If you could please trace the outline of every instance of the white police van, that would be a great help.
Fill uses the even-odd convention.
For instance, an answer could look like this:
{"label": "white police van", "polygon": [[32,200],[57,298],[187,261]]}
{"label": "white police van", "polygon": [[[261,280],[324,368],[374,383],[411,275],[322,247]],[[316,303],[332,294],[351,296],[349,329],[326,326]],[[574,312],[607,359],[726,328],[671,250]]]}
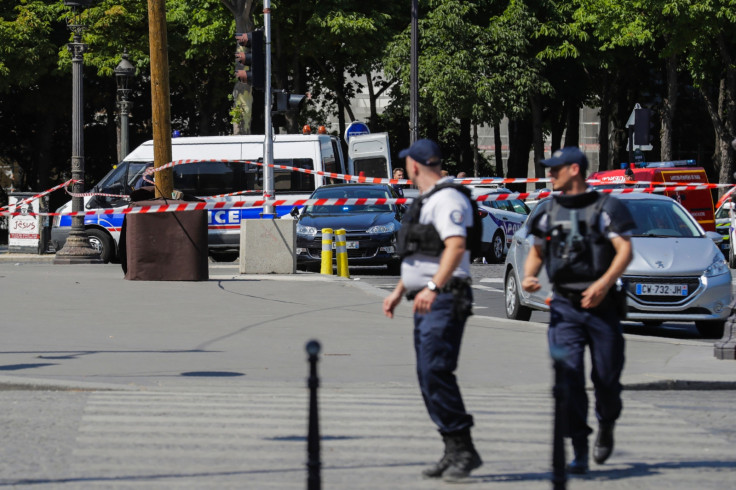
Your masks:
{"label": "white police van", "polygon": [[[192,196],[205,197],[244,191],[258,191],[263,189],[263,166],[234,162],[228,160],[262,160],[264,135],[210,136],[172,138],[172,160],[216,160],[182,165],[173,167],[173,188]],[[334,173],[353,173],[360,163],[346,167],[339,140],[334,136],[323,134],[310,135],[288,134],[274,136],[273,150],[274,164]],[[130,204],[129,195],[133,190],[147,184],[141,180],[146,169],[153,166],[153,141],[147,141],[131,152],[94,187],[93,193],[111,194],[119,197],[92,196],[84,198],[84,210],[101,209],[123,209]],[[240,220],[259,218],[263,208],[244,208],[209,211],[208,234],[210,253],[215,260],[234,260],[239,252]],[[124,213],[85,216],[84,225],[92,246],[96,248],[105,262],[115,259]],[[274,168],[274,187],[276,198],[306,198],[318,187],[324,184],[342,182],[323,176]],[[71,216],[56,216],[51,231],[51,244],[57,251],[63,246],[71,228]],[[387,144],[385,149],[386,175],[373,175],[364,171],[365,176],[389,177],[391,173],[390,157]],[[289,214],[293,206],[276,206],[275,212],[280,217]],[[240,195],[216,199],[231,201],[244,200],[249,196]],[[72,211],[71,201],[58,209],[57,213],[67,213]]]}

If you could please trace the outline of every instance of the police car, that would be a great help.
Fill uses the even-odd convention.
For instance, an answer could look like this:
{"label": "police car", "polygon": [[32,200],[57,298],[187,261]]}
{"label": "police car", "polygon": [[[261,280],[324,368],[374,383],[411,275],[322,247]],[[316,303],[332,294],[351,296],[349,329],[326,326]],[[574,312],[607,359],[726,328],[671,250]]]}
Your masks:
{"label": "police car", "polygon": [[722,203],[715,213],[716,231],[718,233],[723,237],[720,247],[725,257],[728,259],[730,268],[736,268],[736,256],[735,256],[731,246],[731,236],[733,233],[734,229],[731,225],[731,214],[735,204],[729,200]]}
{"label": "police car", "polygon": [[[478,202],[479,209],[487,212],[487,216],[483,216],[483,237],[484,255],[487,261],[495,263],[502,262],[510,244],[515,232],[522,226],[530,212],[530,208],[520,199],[508,199],[506,200],[490,200]],[[483,195],[513,193],[509,189],[493,186],[471,186],[471,192],[474,198]]]}

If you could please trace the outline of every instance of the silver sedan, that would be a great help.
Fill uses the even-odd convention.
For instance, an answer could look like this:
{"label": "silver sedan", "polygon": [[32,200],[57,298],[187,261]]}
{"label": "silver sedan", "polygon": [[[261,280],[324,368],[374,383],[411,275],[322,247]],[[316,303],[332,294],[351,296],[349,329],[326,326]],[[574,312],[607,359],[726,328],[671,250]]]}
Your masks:
{"label": "silver sedan", "polygon": [[[730,313],[731,289],[731,275],[729,267],[717,245],[723,238],[715,232],[705,232],[684,207],[669,197],[652,194],[617,194],[637,222],[632,237],[634,258],[622,277],[626,286],[628,309],[627,320],[639,321],[647,325],[659,325],[666,321],[694,322],[702,336],[717,337],[722,334],[724,324]],[[530,294],[520,287],[525,260],[533,241],[528,228],[540,208],[536,207],[521,229],[515,233],[505,263],[505,308],[507,318],[527,321],[534,309],[548,311],[547,301],[551,294],[551,287],[543,268],[539,278],[543,288]]]}

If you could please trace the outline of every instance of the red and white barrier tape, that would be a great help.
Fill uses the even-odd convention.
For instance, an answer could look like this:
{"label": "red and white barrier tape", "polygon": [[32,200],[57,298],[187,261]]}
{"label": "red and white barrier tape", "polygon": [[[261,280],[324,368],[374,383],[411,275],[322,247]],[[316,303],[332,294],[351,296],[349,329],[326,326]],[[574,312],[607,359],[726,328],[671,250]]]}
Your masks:
{"label": "red and white barrier tape", "polygon": [[732,187],[736,186],[736,184],[707,183],[703,182],[696,182],[677,184],[673,182],[634,181],[612,181],[590,180],[586,182],[595,186],[600,185],[647,185],[651,187],[656,186],[671,186],[675,185],[679,187],[687,187],[689,191],[694,186],[698,186],[698,189],[709,188]]}
{"label": "red and white barrier tape", "polygon": [[69,189],[65,189],[67,194],[72,197],[89,197],[98,196],[102,197],[123,198],[128,198],[131,196],[124,194],[117,194],[99,193],[95,192],[85,193],[74,193],[67,190]]}
{"label": "red and white barrier tape", "polygon": [[[148,175],[176,166],[202,162],[208,162],[213,163],[217,162],[236,163],[241,163],[284,170],[294,171],[312,175],[318,175],[348,181],[353,181],[361,183],[373,183],[378,184],[382,183],[391,184],[399,184],[412,185],[411,181],[407,179],[393,179],[374,177],[356,176],[352,175],[319,171],[290,166],[273,164],[267,164],[262,162],[246,160],[203,159],[205,160],[179,160],[170,162],[162,166],[156,168],[150,167],[144,172]],[[145,181],[150,182],[150,180]]]}
{"label": "red and white barrier tape", "polygon": [[[148,177],[156,172],[176,166],[200,162],[221,162],[242,163],[275,168],[363,183],[412,184],[409,179],[393,179],[358,176],[320,171],[284,165],[268,164],[261,162],[245,160],[230,160],[212,159],[200,160],[190,159],[170,162],[158,168],[149,167],[145,172],[143,180],[149,183],[154,184]],[[605,182],[598,180],[589,180],[588,183],[596,185],[605,184],[648,184],[649,188],[642,188],[606,189],[601,192],[619,193],[640,192],[681,192],[693,190],[710,189],[722,187],[733,187],[735,184],[705,183],[689,183],[673,186],[671,182],[649,182],[641,181]],[[468,178],[464,179],[455,179],[456,183],[467,185],[496,184],[545,183],[551,180],[547,178]],[[71,179],[36,195],[22,200],[11,206],[21,206],[61,188],[65,188],[66,193],[73,197],[88,197],[95,196],[129,198],[125,195],[98,193],[73,193],[68,190],[67,185],[82,181]],[[486,201],[512,199],[535,199],[554,194],[552,191],[541,192],[504,194],[500,193],[492,194],[478,197],[478,201]],[[263,192],[256,190],[246,190],[232,193],[203,197],[209,200],[240,195],[259,194]],[[11,215],[20,213],[9,212],[11,205],[0,207],[0,215]],[[305,200],[281,201],[269,201],[268,204],[277,203],[294,204]],[[94,212],[77,213],[77,215],[111,214],[106,212]],[[59,213],[39,213],[39,215],[50,216],[62,215]],[[257,207],[266,203],[265,199],[253,202],[262,203],[252,206]],[[393,199],[386,203],[394,203]],[[70,212],[65,215],[75,215]],[[268,199],[272,196],[264,196]]]}
{"label": "red and white barrier tape", "polygon": [[[342,198],[340,199],[284,199],[280,200],[248,199],[240,201],[197,202],[182,204],[143,206],[136,206],[120,209],[99,209],[88,211],[61,213],[26,213],[31,215],[46,216],[86,216],[120,214],[134,214],[207,210],[214,210],[238,208],[262,207],[266,204],[274,206],[286,206],[323,205],[328,206],[406,204],[413,200],[409,198],[388,199],[384,198]],[[540,199],[560,193],[556,191],[539,191],[528,193],[497,193],[479,196],[474,199],[478,201],[496,201],[514,199]],[[675,187],[612,189],[604,189],[599,192],[615,194],[665,192],[683,190],[684,185]],[[0,212],[0,215],[17,215],[22,213],[14,212]]]}
{"label": "red and white barrier tape", "polygon": [[22,205],[27,204],[48,194],[59,189],[78,182],[83,182],[80,180],[70,179],[65,182],[47,190],[35,195],[24,199],[14,204],[8,204],[4,206],[0,207],[0,212],[8,209],[12,206],[17,207]]}

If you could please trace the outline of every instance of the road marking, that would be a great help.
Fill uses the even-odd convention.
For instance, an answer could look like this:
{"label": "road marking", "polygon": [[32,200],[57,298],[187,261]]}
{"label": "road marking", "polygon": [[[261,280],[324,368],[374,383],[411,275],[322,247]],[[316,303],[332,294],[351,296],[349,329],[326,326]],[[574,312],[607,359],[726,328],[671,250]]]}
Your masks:
{"label": "road marking", "polygon": [[[308,395],[306,389],[286,389],[271,392],[254,390],[226,393],[125,392],[92,392],[82,414],[67,477],[82,482],[114,483],[116,487],[221,489],[230,488],[304,489]],[[333,487],[366,490],[378,488],[426,489],[426,483],[417,475],[421,466],[436,459],[442,447],[416,390],[377,388],[373,390],[342,388],[338,391],[320,389],[320,422],[323,479]],[[549,475],[550,441],[553,401],[547,386],[543,391],[512,393],[463,388],[464,399],[476,422],[475,445],[486,460],[482,475],[491,475],[499,481],[518,479],[518,474]],[[713,465],[713,455],[719,455],[720,472],[734,459],[729,441],[651,404],[633,399],[624,391],[626,409],[616,434],[622,445],[609,467],[625,470],[635,463],[659,469],[637,475],[641,487],[661,488],[685,478],[685,488],[697,488],[702,473],[679,471],[670,462],[687,460],[690,464]],[[547,488],[546,478],[533,482],[532,489]]]}
{"label": "road marking", "polygon": [[483,278],[478,282],[485,283],[492,283],[503,284],[504,281],[503,278]]}
{"label": "road marking", "polygon": [[475,284],[471,286],[474,289],[486,291],[504,293],[503,289],[494,288],[494,287],[479,285],[475,285]]}

